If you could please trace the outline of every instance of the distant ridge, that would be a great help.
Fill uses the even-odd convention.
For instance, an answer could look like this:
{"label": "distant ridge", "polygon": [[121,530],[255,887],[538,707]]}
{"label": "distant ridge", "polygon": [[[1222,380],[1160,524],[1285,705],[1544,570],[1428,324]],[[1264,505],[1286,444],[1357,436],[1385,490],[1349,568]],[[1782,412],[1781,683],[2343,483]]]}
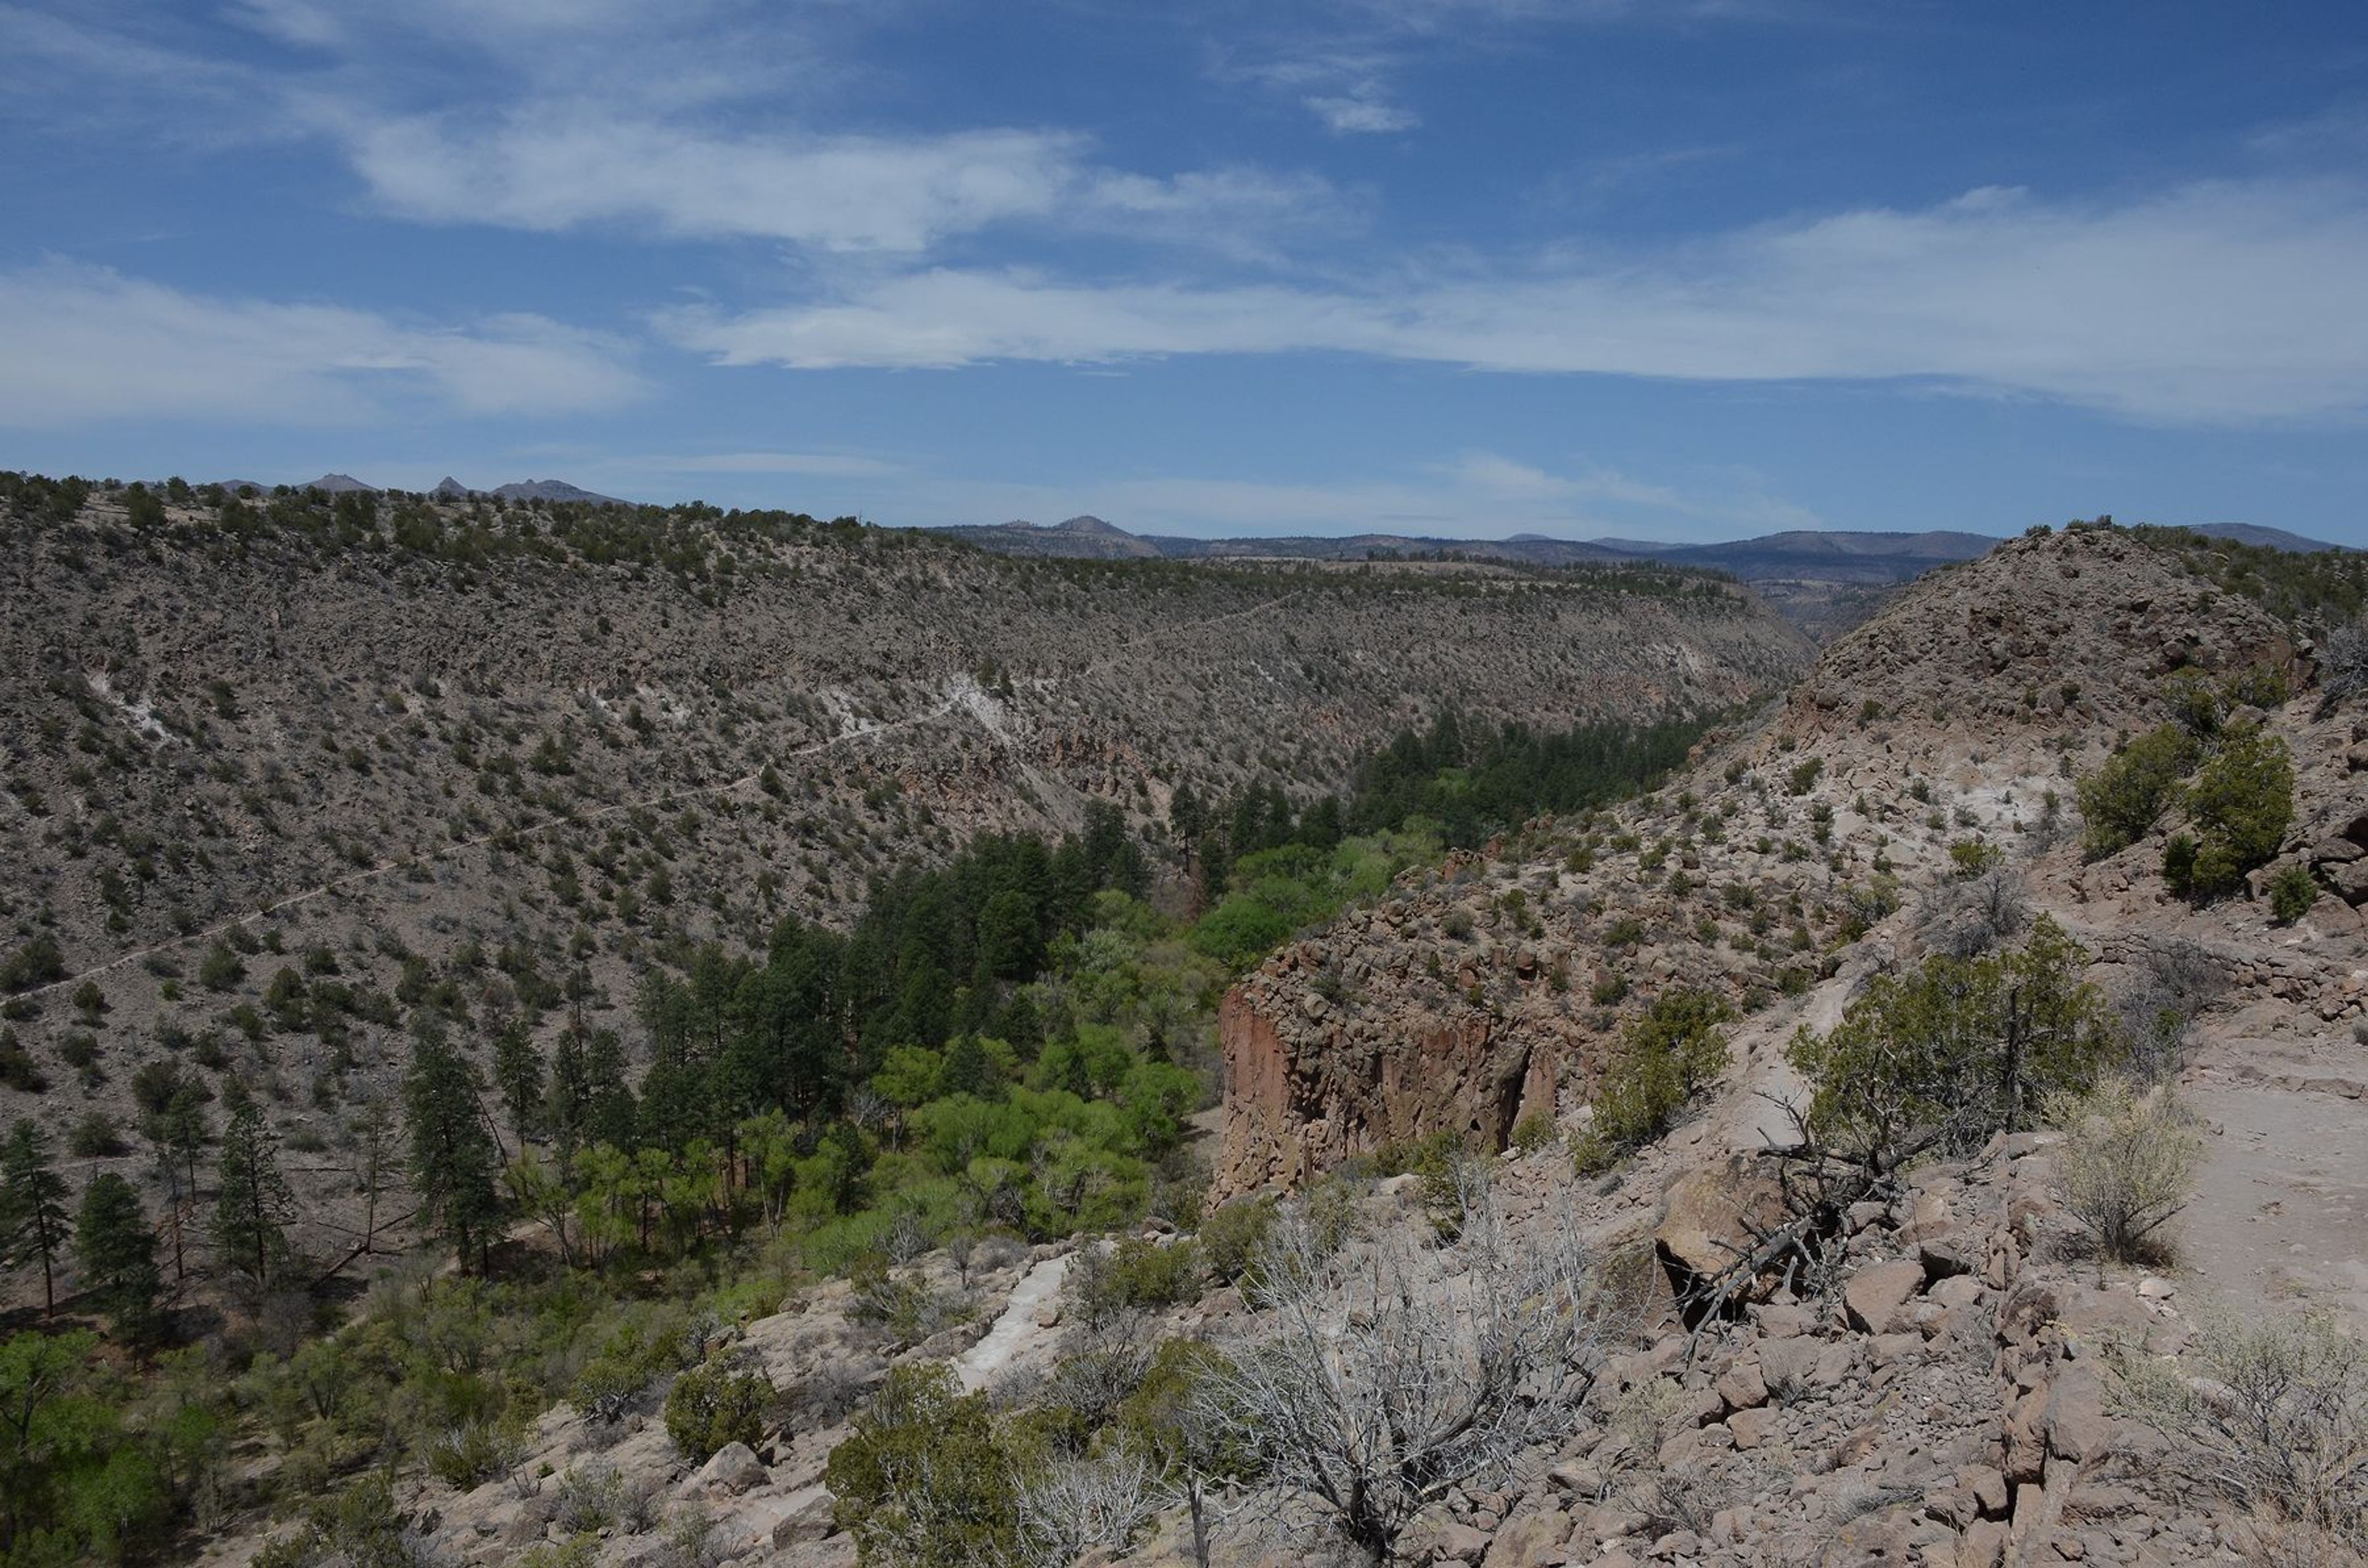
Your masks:
{"label": "distant ridge", "polygon": [[[599,506],[629,506],[632,503],[582,488],[564,480],[551,479],[508,483],[488,490],[474,489],[447,474],[428,494],[443,499],[463,501],[478,494],[512,500],[571,502]],[[333,472],[309,483],[291,487],[300,490],[317,490],[330,494],[351,493],[381,493],[383,489],[347,474]],[[223,487],[234,493],[244,485],[268,493],[271,487],[248,481],[222,481]]]}
{"label": "distant ridge", "polygon": [[1053,525],[1039,525],[1021,520],[995,525],[952,527],[939,530],[993,551],[1019,556],[1113,560],[1125,559],[1157,559],[1165,553],[1156,542],[1118,528],[1098,517],[1081,514]]}
{"label": "distant ridge", "polygon": [[511,483],[497,486],[489,494],[505,499],[574,502],[604,506],[625,506],[632,504],[619,498],[586,490],[567,482],[555,479]]}
{"label": "distant ridge", "polygon": [[1163,557],[1188,560],[1300,559],[1337,561],[1448,556],[1542,567],[1623,561],[1647,561],[1722,570],[1745,580],[1791,578],[1860,585],[1896,585],[1934,567],[1980,556],[1999,542],[1996,538],[1964,532],[1885,532],[1793,531],[1717,544],[1677,545],[1622,540],[1573,540],[1527,533],[1496,540],[1386,534],[1211,539],[1136,535],[1088,515],[1048,527],[1024,522],[951,528],[941,530],[990,550],[1027,555],[1064,555],[1104,559]]}
{"label": "distant ridge", "polygon": [[2312,539],[2271,527],[2235,523],[2195,526],[2190,531],[2238,543],[2299,553],[2312,553],[2347,550],[2351,548]]}

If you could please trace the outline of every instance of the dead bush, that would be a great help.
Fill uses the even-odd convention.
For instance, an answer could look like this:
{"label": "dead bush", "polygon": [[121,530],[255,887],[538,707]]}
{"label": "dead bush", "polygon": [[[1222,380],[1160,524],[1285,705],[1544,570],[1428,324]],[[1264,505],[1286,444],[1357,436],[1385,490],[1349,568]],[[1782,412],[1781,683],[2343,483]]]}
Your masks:
{"label": "dead bush", "polygon": [[1995,865],[1966,880],[1952,879],[1937,884],[1922,898],[1917,915],[1918,937],[1927,949],[1960,959],[1975,958],[2021,932],[2029,921],[2029,906],[2020,871]]}
{"label": "dead bush", "polygon": [[2196,1123],[2167,1086],[2146,1091],[2118,1076],[2105,1078],[2088,1091],[2059,1096],[2049,1108],[2050,1117],[2068,1134],[2056,1157],[2065,1206],[2094,1235],[2101,1257],[2115,1262],[2159,1261],[2169,1252],[2160,1230],[2188,1203],[2203,1142]]}
{"label": "dead bush", "polygon": [[[2368,1549],[2368,1344],[2344,1331],[2330,1314],[2312,1313],[2256,1323],[2225,1321],[2206,1326],[2180,1362],[2152,1358],[2123,1346],[2107,1360],[2115,1410],[2162,1433],[2188,1474],[2251,1510],[2265,1551],[2272,1544],[2296,1561],[2340,1561]],[[2319,1543],[2331,1548],[2314,1557],[2306,1554]]]}

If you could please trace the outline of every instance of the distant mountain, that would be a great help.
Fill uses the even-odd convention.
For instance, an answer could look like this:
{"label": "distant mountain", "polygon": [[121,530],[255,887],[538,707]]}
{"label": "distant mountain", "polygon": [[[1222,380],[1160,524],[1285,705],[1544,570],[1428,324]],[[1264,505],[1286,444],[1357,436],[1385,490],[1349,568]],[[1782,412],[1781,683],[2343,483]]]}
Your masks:
{"label": "distant mountain", "polygon": [[494,488],[489,494],[505,499],[574,502],[603,506],[628,506],[632,504],[618,498],[592,492],[561,480],[546,479],[537,481],[506,483]]}
{"label": "distant mountain", "polygon": [[2315,553],[2351,548],[2311,539],[2279,528],[2257,525],[2230,523],[2204,525],[2193,528],[2191,531],[2243,544],[2300,553]]}
{"label": "distant mountain", "polygon": [[1120,528],[1098,517],[1081,515],[1053,525],[1037,525],[1021,519],[998,525],[956,526],[939,530],[990,551],[1017,556],[1107,560],[1159,558],[1163,552],[1155,542]]}
{"label": "distant mountain", "polygon": [[346,474],[332,472],[305,485],[300,485],[295,488],[318,490],[329,494],[339,494],[359,492],[374,493],[380,488]]}
{"label": "distant mountain", "polygon": [[467,499],[472,493],[456,479],[449,475],[439,481],[429,494],[439,498],[451,499]]}

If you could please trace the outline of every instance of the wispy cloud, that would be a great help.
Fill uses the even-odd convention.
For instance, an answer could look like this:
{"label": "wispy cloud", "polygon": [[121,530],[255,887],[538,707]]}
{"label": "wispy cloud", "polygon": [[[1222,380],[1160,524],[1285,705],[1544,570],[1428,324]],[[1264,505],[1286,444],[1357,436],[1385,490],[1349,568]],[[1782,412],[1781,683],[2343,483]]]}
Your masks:
{"label": "wispy cloud", "polygon": [[2353,415],[2368,404],[2368,313],[2357,284],[2358,257],[2368,253],[2368,190],[2352,182],[2209,183],[2122,204],[2050,203],[2014,190],[1983,189],[1931,209],[1866,209],[1748,230],[1656,253],[1553,260],[1522,272],[1389,277],[1357,287],[1266,284],[1204,286],[1165,280],[1080,283],[1033,271],[923,270],[874,282],[836,299],[734,313],[700,307],[661,316],[666,335],[720,361],[799,367],[946,367],[997,360],[1089,362],[1172,355],[1339,352],[1516,372],[1602,373],[1713,381],[1930,379],[1945,386],[2037,396],[2148,419],[2220,423]]}
{"label": "wispy cloud", "polygon": [[202,296],[101,269],[60,263],[0,274],[0,425],[27,427],[145,415],[226,422],[273,419],[301,424],[356,424],[407,406],[465,415],[574,414],[616,407],[643,390],[615,342],[536,316],[511,313],[458,324],[422,324],[337,306]]}
{"label": "wispy cloud", "polygon": [[1422,121],[1416,112],[1383,98],[1377,87],[1341,96],[1312,95],[1302,101],[1331,131],[1340,134],[1375,134],[1399,132],[1417,127]]}

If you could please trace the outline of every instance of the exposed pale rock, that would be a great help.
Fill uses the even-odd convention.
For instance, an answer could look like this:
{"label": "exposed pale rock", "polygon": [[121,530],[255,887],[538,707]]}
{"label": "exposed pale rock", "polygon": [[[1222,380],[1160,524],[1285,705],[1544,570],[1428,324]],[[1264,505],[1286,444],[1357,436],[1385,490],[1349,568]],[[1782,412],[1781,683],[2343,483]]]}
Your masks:
{"label": "exposed pale rock", "polygon": [[765,1483],[768,1473],[766,1468],[747,1444],[735,1441],[725,1445],[709,1459],[698,1473],[698,1485],[712,1494],[737,1495]]}

